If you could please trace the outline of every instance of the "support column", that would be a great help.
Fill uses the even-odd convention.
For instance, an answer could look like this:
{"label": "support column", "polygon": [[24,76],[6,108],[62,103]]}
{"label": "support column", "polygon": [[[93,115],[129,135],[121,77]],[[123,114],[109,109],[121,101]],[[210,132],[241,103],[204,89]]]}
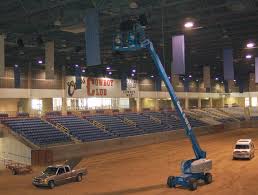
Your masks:
{"label": "support column", "polygon": [[229,80],[227,81],[228,87],[229,93],[235,92],[233,90],[235,82],[234,84],[234,80]]}
{"label": "support column", "polygon": [[204,66],[203,69],[203,77],[204,87],[206,90],[206,92],[210,92],[211,86],[210,71],[210,66]]}
{"label": "support column", "polygon": [[45,67],[46,77],[44,78],[49,79],[54,79],[54,41],[50,41],[46,43],[45,50]]}
{"label": "support column", "polygon": [[32,80],[32,70],[31,65],[29,62],[28,69],[27,83],[28,87],[28,97],[29,97],[27,101],[27,112],[30,114],[32,114],[32,100],[31,96]]}
{"label": "support column", "polygon": [[209,98],[209,107],[212,108],[213,106],[213,99],[211,98]]}
{"label": "support column", "polygon": [[0,77],[4,77],[5,73],[5,37],[4,35],[0,35]]}
{"label": "support column", "polygon": [[198,108],[199,108],[203,107],[201,105],[201,98],[198,98]]}
{"label": "support column", "polygon": [[137,112],[141,112],[141,105],[140,98],[136,98],[136,107],[137,111],[136,109]]}
{"label": "support column", "polygon": [[249,76],[249,92],[254,91],[255,91],[255,74],[254,73],[250,73]]}
{"label": "support column", "polygon": [[189,99],[187,98],[185,98],[185,109],[188,110],[189,106]]}
{"label": "support column", "polygon": [[67,113],[67,98],[66,93],[67,95],[66,88],[66,71],[65,66],[62,66],[62,76],[61,74],[62,80],[62,102],[61,113],[64,115],[68,114]]}
{"label": "support column", "polygon": [[225,104],[225,97],[222,97],[222,108],[224,108]]}
{"label": "support column", "polygon": [[172,72],[171,77],[171,79],[172,85],[175,91],[177,90],[177,86],[179,85],[179,75],[173,74]]}

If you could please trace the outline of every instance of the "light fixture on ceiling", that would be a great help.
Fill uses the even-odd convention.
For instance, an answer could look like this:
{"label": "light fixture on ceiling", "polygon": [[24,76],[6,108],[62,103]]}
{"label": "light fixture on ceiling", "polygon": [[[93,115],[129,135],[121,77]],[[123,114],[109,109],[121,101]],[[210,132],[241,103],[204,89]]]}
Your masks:
{"label": "light fixture on ceiling", "polygon": [[107,65],[106,70],[109,70],[112,69],[108,66]]}
{"label": "light fixture on ceiling", "polygon": [[154,76],[152,75],[149,77],[154,78]]}
{"label": "light fixture on ceiling", "polygon": [[134,73],[137,71],[134,69],[131,71]]}
{"label": "light fixture on ceiling", "polygon": [[133,77],[136,75],[133,73],[130,75]]}
{"label": "light fixture on ceiling", "polygon": [[247,59],[251,59],[252,57],[252,55],[248,54],[244,57]]}
{"label": "light fixture on ceiling", "polygon": [[43,64],[43,61],[42,60],[38,60],[38,64]]}
{"label": "light fixture on ceiling", "polygon": [[192,78],[192,75],[189,75],[189,78]]}
{"label": "light fixture on ceiling", "polygon": [[112,75],[112,72],[110,72],[107,74]]}
{"label": "light fixture on ceiling", "polygon": [[82,72],[85,73],[85,69],[83,69]]}
{"label": "light fixture on ceiling", "polygon": [[217,77],[214,79],[217,81],[220,79]]}
{"label": "light fixture on ceiling", "polygon": [[246,47],[249,48],[253,48],[255,45],[255,43],[251,42],[250,42],[246,44]]}
{"label": "light fixture on ceiling", "polygon": [[192,28],[194,26],[194,22],[190,21],[186,21],[188,22],[185,22],[184,27],[188,29]]}

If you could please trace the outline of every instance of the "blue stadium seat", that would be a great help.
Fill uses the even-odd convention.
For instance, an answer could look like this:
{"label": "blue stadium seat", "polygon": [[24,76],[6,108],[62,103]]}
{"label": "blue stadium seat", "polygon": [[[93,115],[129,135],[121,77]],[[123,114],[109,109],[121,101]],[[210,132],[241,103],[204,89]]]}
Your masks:
{"label": "blue stadium seat", "polygon": [[131,136],[140,135],[144,133],[144,131],[136,127],[125,124],[119,117],[111,115],[93,115],[91,116],[86,116],[85,118],[88,120],[94,120],[99,122],[103,124],[107,127],[107,130],[120,137],[124,137]]}
{"label": "blue stadium seat", "polygon": [[70,137],[66,135],[62,132],[54,127],[50,124],[44,121],[39,118],[8,118],[3,121],[3,123],[7,126],[13,131],[21,136],[22,136],[31,142],[39,146],[56,144],[65,143],[71,142],[71,141]]}
{"label": "blue stadium seat", "polygon": [[112,132],[104,131],[94,126],[88,121],[84,119],[82,119],[72,115],[68,116],[55,116],[48,118],[49,121],[54,124],[58,123],[68,129],[70,134],[80,140],[84,142],[87,142],[100,140],[111,139],[116,137],[117,136],[111,133]]}

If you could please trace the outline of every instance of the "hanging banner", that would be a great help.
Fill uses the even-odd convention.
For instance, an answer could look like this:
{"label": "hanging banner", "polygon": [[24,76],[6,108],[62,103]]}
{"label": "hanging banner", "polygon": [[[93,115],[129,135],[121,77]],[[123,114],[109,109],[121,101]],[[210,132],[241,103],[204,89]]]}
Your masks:
{"label": "hanging banner", "polygon": [[14,84],[15,88],[20,88],[20,67],[18,65],[14,65]]}
{"label": "hanging banner", "polygon": [[46,79],[54,79],[54,41],[49,41],[51,42],[47,42],[45,46],[45,64],[46,68],[45,66],[46,74]]}
{"label": "hanging banner", "polygon": [[93,8],[87,10],[87,14],[85,18],[86,32],[85,31],[86,50],[86,57],[87,65],[91,66],[95,65],[99,65],[101,64],[100,51],[99,31],[99,15],[97,9]]}
{"label": "hanging banner", "polygon": [[157,91],[161,91],[161,78],[160,77],[156,77],[155,82],[155,90]]}
{"label": "hanging banner", "polygon": [[82,82],[81,77],[82,76],[81,73],[81,68],[78,66],[76,66],[75,69],[76,84],[76,88],[79,89],[81,89]]}
{"label": "hanging banner", "polygon": [[173,60],[171,66],[172,64],[172,73],[175,74],[185,74],[185,46],[184,35],[179,35],[177,36],[172,36],[172,54]]}
{"label": "hanging banner", "polygon": [[126,74],[123,74],[121,80],[121,90],[126,90],[127,88],[127,78]]}
{"label": "hanging banner", "polygon": [[255,60],[255,83],[258,83],[258,57],[256,57]]}
{"label": "hanging banner", "polygon": [[4,35],[0,35],[0,77],[4,77],[5,73],[5,53],[4,38],[5,38]]}
{"label": "hanging banner", "polygon": [[223,55],[223,62],[224,76],[224,80],[234,80],[234,74],[233,57],[233,50],[230,48],[226,48],[225,50],[224,48]]}

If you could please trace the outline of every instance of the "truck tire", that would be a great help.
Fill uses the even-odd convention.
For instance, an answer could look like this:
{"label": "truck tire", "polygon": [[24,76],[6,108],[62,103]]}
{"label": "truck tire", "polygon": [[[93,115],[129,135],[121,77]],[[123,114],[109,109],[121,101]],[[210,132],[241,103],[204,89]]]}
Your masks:
{"label": "truck tire", "polygon": [[167,186],[170,188],[176,187],[172,184],[175,177],[173,176],[169,176],[167,180]]}
{"label": "truck tire", "polygon": [[77,183],[78,182],[81,182],[82,180],[82,174],[78,174],[76,178]]}
{"label": "truck tire", "polygon": [[190,185],[190,189],[191,191],[195,191],[197,188],[197,181],[193,180],[194,181],[191,181]]}
{"label": "truck tire", "polygon": [[208,184],[212,183],[212,174],[210,173],[206,173],[204,177],[204,181],[207,185]]}
{"label": "truck tire", "polygon": [[49,181],[48,184],[49,188],[52,189],[56,186],[55,185],[54,181]]}

